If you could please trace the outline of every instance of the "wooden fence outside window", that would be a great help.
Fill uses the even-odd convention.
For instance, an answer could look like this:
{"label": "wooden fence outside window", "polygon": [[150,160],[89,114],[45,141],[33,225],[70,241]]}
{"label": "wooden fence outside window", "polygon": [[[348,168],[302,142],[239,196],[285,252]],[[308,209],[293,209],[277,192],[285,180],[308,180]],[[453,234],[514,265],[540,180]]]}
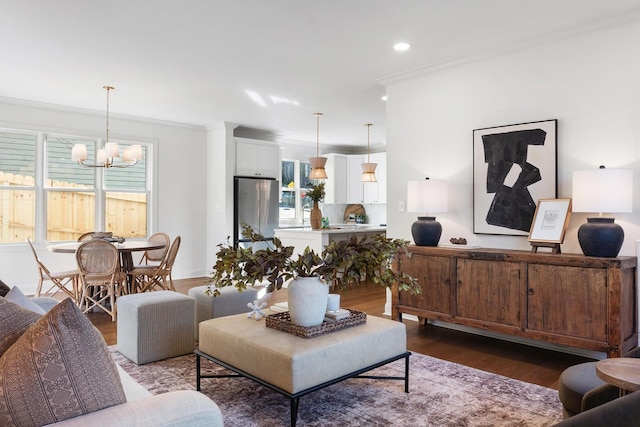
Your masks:
{"label": "wooden fence outside window", "polygon": [[[95,231],[95,192],[86,190],[91,187],[67,182],[47,181],[46,188],[63,188],[76,189],[71,191],[47,190],[47,241],[76,240],[80,235],[88,231]],[[0,192],[0,243],[12,243],[23,242],[35,236],[35,194],[33,177],[0,172],[0,185],[6,186]],[[147,196],[143,193],[136,193],[105,191],[106,199],[105,212],[106,230],[99,231],[111,231],[114,235],[128,238],[147,237]]]}

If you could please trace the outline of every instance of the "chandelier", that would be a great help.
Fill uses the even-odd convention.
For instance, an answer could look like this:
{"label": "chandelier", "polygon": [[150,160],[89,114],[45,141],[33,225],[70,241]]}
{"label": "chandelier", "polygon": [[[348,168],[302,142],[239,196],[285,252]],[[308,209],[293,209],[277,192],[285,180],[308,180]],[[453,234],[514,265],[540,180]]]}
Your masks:
{"label": "chandelier", "polygon": [[[87,148],[85,144],[81,143],[74,144],[71,155],[72,161],[77,162],[79,166],[87,168],[112,168],[110,167],[123,168],[134,166],[139,160],[143,158],[142,147],[138,144],[134,144],[127,148],[123,148],[122,157],[120,155],[118,143],[109,141],[109,92],[115,88],[111,86],[102,86],[107,91],[106,104],[106,141],[103,148],[99,149],[97,152],[94,165],[85,161],[88,159]],[[124,163],[115,164],[115,158],[121,158]]]}
{"label": "chandelier", "polygon": [[323,179],[327,179],[328,177],[326,173],[325,166],[327,159],[326,157],[319,157],[319,120],[323,113],[313,113],[316,118],[317,126],[317,142],[316,157],[312,157],[309,159],[312,169],[309,175],[309,178],[318,180]]}
{"label": "chandelier", "polygon": [[367,127],[367,163],[362,163],[361,167],[363,172],[361,178],[361,182],[377,182],[375,174],[375,170],[378,164],[374,163],[370,163],[370,127],[373,125],[369,123],[364,125]]}

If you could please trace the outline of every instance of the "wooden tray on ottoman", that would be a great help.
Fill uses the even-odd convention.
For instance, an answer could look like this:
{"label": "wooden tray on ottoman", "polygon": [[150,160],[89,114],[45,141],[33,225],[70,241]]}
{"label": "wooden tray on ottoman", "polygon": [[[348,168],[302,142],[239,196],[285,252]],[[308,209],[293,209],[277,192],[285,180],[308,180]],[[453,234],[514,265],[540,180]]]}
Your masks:
{"label": "wooden tray on ottoman", "polygon": [[366,313],[354,310],[348,309],[350,313],[349,317],[335,321],[323,321],[321,325],[306,327],[293,324],[288,311],[269,315],[266,318],[266,326],[275,329],[279,330],[304,338],[310,338],[361,324],[366,322]]}

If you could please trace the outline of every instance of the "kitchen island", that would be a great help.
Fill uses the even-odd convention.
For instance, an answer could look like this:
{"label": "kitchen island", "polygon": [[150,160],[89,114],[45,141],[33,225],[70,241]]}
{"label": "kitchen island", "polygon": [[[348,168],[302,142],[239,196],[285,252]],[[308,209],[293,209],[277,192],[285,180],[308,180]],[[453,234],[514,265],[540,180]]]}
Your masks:
{"label": "kitchen island", "polygon": [[321,229],[314,230],[310,228],[284,228],[275,230],[275,236],[280,239],[283,245],[295,247],[294,253],[302,254],[307,246],[314,250],[317,254],[321,253],[324,247],[333,241],[339,241],[346,240],[355,235],[359,239],[366,235],[372,236],[378,234],[386,235],[386,227],[363,224],[357,224],[355,225],[336,225]]}

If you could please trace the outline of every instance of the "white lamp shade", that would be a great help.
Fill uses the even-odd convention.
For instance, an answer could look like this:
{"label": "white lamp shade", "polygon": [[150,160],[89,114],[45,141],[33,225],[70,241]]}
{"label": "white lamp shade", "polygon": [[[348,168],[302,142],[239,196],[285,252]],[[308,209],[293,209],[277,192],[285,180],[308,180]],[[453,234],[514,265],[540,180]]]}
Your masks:
{"label": "white lamp shade", "polygon": [[119,151],[118,144],[115,142],[109,142],[105,144],[105,149],[107,156],[112,158],[117,157],[119,157]]}
{"label": "white lamp shade", "polygon": [[96,162],[99,164],[103,164],[107,162],[107,155],[105,149],[100,149],[97,151],[96,158]]}
{"label": "white lamp shade", "polygon": [[437,180],[427,179],[419,181],[409,181],[407,188],[407,212],[422,213],[439,213],[448,211],[448,197],[447,182],[442,180]]}
{"label": "white lamp shade", "polygon": [[573,178],[572,211],[577,212],[606,213],[631,213],[633,202],[633,170],[599,168],[591,170],[573,171]]}
{"label": "white lamp shade", "polygon": [[72,161],[82,161],[87,160],[88,157],[86,145],[81,143],[77,143],[72,147],[72,151],[71,156]]}
{"label": "white lamp shade", "polygon": [[140,144],[134,144],[129,148],[131,148],[132,158],[136,160],[139,160],[143,158],[143,153],[142,148]]}
{"label": "white lamp shade", "polygon": [[131,148],[128,147],[123,149],[123,153],[122,158],[125,162],[130,162],[136,159],[133,158],[133,153]]}

